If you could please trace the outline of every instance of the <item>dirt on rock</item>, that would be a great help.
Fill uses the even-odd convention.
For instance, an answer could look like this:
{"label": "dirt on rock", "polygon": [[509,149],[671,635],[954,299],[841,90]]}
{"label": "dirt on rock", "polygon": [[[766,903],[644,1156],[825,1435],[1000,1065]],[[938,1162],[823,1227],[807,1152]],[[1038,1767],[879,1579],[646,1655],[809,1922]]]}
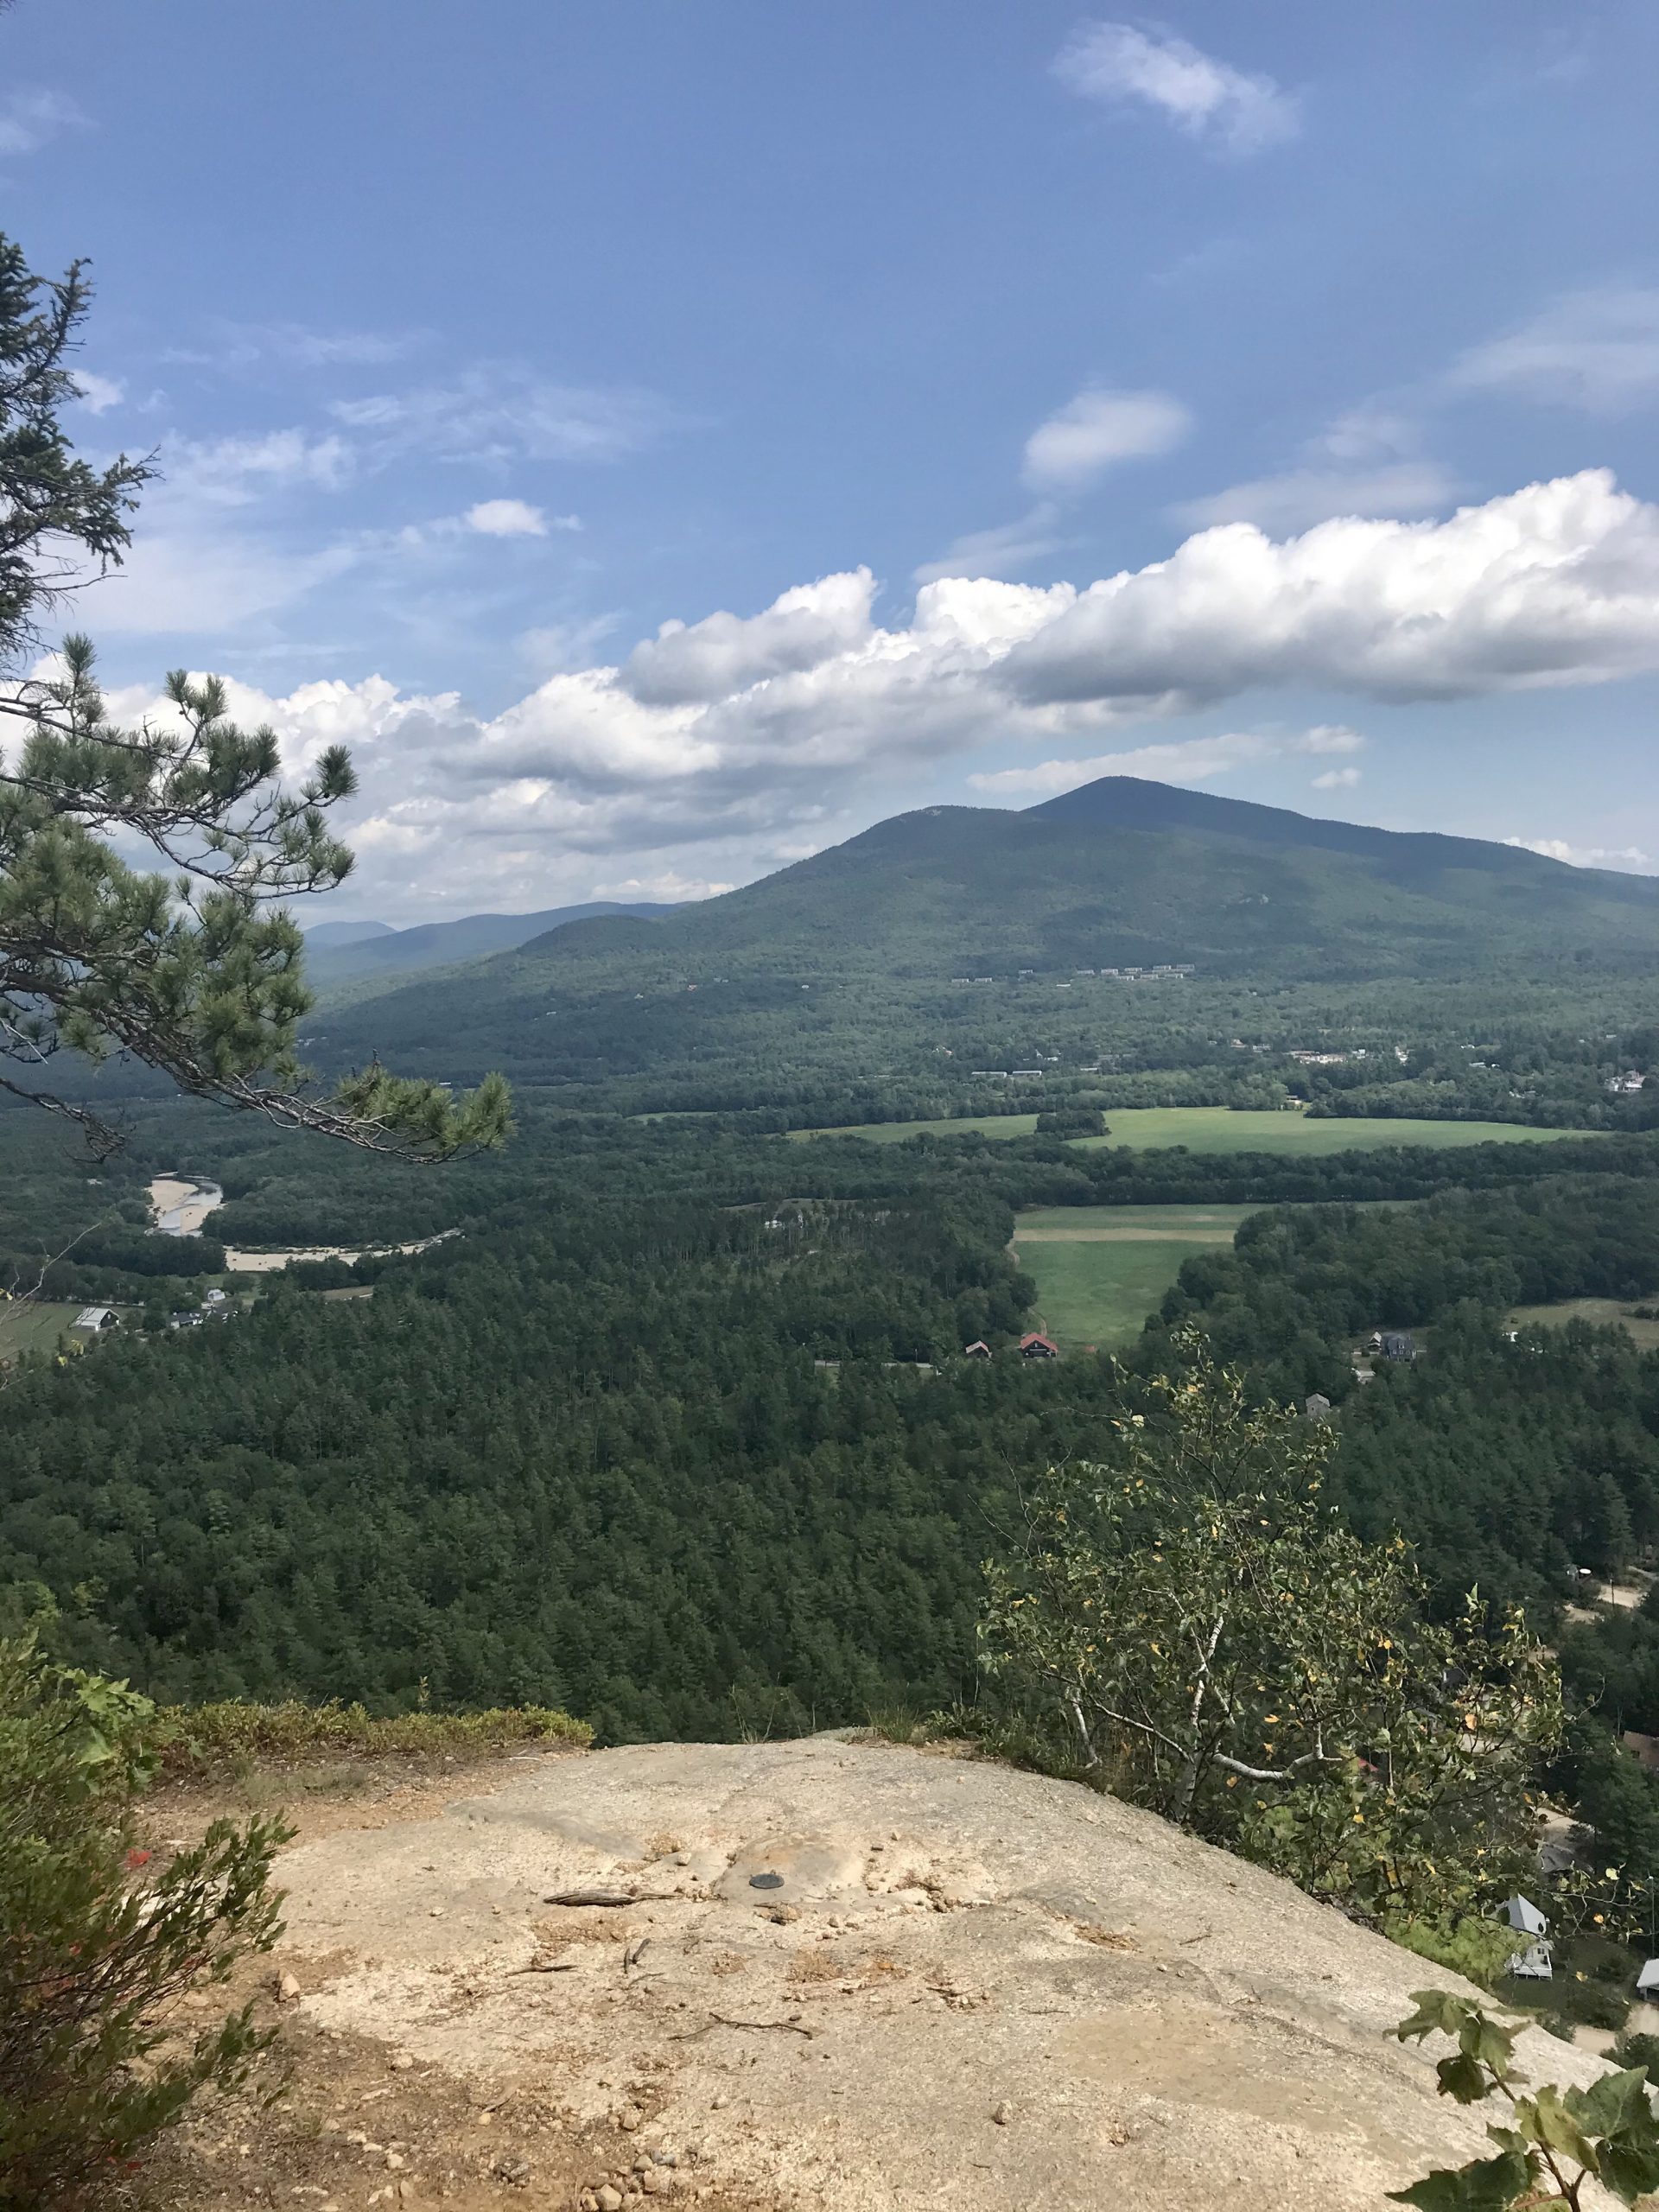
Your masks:
{"label": "dirt on rock", "polygon": [[[507,1761],[398,1804],[379,1798],[355,1827],[323,1820],[281,1860],[288,1931],[261,1984],[286,2018],[291,2094],[268,2114],[205,2115],[167,2155],[176,2205],[284,2202],[323,2210],[426,2202],[607,2212],[647,2196],[681,2197],[717,2211],[812,2206],[826,2212],[1142,2206],[1198,2212],[1367,2212],[1428,2168],[1484,2153],[1483,2119],[1436,2096],[1432,2053],[1390,2038],[1414,1987],[1457,1980],[1244,1863],[1081,1786],[841,1735],[765,1745],[658,1745]],[[1535,2034],[1525,2062],[1535,2080],[1591,2079],[1594,2059]]]}

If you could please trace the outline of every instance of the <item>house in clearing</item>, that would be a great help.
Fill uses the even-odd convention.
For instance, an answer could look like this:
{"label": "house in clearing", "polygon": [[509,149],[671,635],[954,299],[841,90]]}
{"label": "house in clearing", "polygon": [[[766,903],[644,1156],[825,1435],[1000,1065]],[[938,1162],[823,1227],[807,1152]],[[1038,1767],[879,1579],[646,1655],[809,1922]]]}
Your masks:
{"label": "house in clearing", "polygon": [[119,1325],[120,1316],[111,1308],[105,1306],[90,1306],[79,1310],[73,1325],[79,1329],[92,1330],[105,1330]]}
{"label": "house in clearing", "polygon": [[967,1358],[989,1361],[993,1356],[989,1345],[982,1340],[976,1340],[964,1347],[964,1355]]}
{"label": "house in clearing", "polygon": [[1058,1357],[1058,1347],[1050,1338],[1039,1332],[1032,1332],[1021,1337],[1019,1348],[1020,1357],[1027,1360],[1055,1358]]}

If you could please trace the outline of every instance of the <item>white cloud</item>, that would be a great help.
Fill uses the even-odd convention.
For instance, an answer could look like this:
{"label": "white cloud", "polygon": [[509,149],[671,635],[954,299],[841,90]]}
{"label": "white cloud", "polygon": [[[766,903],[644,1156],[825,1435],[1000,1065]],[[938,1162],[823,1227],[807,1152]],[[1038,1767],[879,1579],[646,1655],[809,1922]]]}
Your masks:
{"label": "white cloud", "polygon": [[1173,711],[1266,685],[1323,684],[1387,699],[1449,697],[1615,678],[1659,665],[1659,509],[1618,490],[1609,471],[1589,470],[1461,509],[1443,523],[1335,519],[1280,543],[1244,523],[1215,527],[1187,539],[1167,561],[1097,582],[1001,659],[995,681],[1025,707],[1092,704],[1120,712]]}
{"label": "white cloud", "polygon": [[89,126],[90,119],[72,99],[51,90],[14,91],[0,101],[0,156],[27,155],[37,151],[68,129]]}
{"label": "white cloud", "polygon": [[105,377],[78,367],[73,373],[78,390],[77,404],[93,415],[101,415],[120,404],[124,398],[126,387],[122,380]]}
{"label": "white cloud", "polygon": [[346,442],[335,434],[315,439],[301,429],[291,429],[245,436],[226,436],[203,442],[175,440],[165,447],[165,481],[172,498],[188,496],[218,505],[242,505],[273,489],[300,486],[332,492],[343,488],[353,474],[354,458]]}
{"label": "white cloud", "polygon": [[1466,352],[1454,365],[1446,381],[1452,391],[1505,392],[1534,401],[1573,407],[1593,415],[1613,415],[1630,410],[1659,397],[1659,288],[1606,286],[1568,294],[1509,334]]}
{"label": "white cloud", "polygon": [[385,458],[420,452],[443,460],[502,464],[517,460],[612,461],[642,448],[669,427],[672,417],[661,402],[647,391],[609,391],[550,385],[522,368],[499,366],[469,370],[452,385],[335,401],[331,410],[340,424],[359,433]]}
{"label": "white cloud", "polygon": [[1633,873],[1652,873],[1659,865],[1652,857],[1639,849],[1576,848],[1563,840],[1553,838],[1529,839],[1511,836],[1501,841],[1505,844],[1578,867],[1586,867]]}
{"label": "white cloud", "polygon": [[1338,790],[1352,788],[1359,784],[1363,772],[1357,767],[1350,766],[1345,768],[1328,770],[1312,779],[1312,787],[1317,790]]}
{"label": "white cloud", "polygon": [[808,671],[863,645],[869,637],[874,577],[867,568],[785,592],[762,614],[745,620],[722,611],[689,626],[677,620],[663,624],[656,639],[636,646],[621,671],[625,685],[633,698],[658,707],[709,702],[777,677]]}
{"label": "white cloud", "polygon": [[1080,29],[1058,57],[1053,68],[1063,84],[1080,95],[1115,104],[1138,99],[1157,109],[1185,134],[1235,155],[1252,154],[1294,136],[1300,125],[1298,101],[1267,75],[1243,72],[1207,54],[1177,35],[1114,21],[1088,24]]}
{"label": "white cloud", "polygon": [[[1050,797],[1104,776],[1133,776],[1183,784],[1205,783],[1243,767],[1260,765],[1287,756],[1357,751],[1366,741],[1358,733],[1332,726],[1319,726],[1297,735],[1268,732],[1232,732],[1201,738],[1148,745],[1079,760],[1053,760],[1007,770],[969,775],[970,787],[1009,801],[1022,796]],[[1314,779],[1315,787],[1333,787],[1359,780],[1359,771],[1347,768]]]}
{"label": "white cloud", "polygon": [[[546,536],[550,524],[543,509],[518,499],[505,498],[479,502],[468,509],[463,518],[466,527],[477,534],[499,537]],[[562,529],[580,528],[578,518],[569,516],[553,518],[552,527]]]}
{"label": "white cloud", "polygon": [[1090,388],[1078,394],[1033,432],[1025,447],[1024,474],[1027,483],[1036,489],[1077,491],[1108,467],[1123,461],[1157,456],[1170,451],[1185,437],[1192,425],[1188,410],[1171,396],[1157,391],[1117,391]]}
{"label": "white cloud", "polygon": [[[1229,524],[1192,536],[1165,560],[1079,588],[952,576],[921,587],[907,620],[876,620],[873,576],[861,569],[793,588],[751,617],[723,610],[598,661],[574,625],[543,642],[564,664],[503,713],[482,718],[452,696],[407,697],[389,683],[306,685],[286,699],[248,697],[247,719],[270,719],[297,760],[332,736],[356,744],[364,782],[354,817],[368,824],[378,883],[402,852],[421,852],[449,897],[505,905],[510,877],[528,906],[587,895],[595,877],[647,880],[672,867],[709,880],[736,880],[836,836],[855,778],[863,804],[880,798],[882,781],[997,746],[979,789],[1048,791],[1113,772],[1198,780],[1269,761],[1306,757],[1319,773],[1348,767],[1364,741],[1346,725],[1325,722],[1291,736],[1272,728],[1100,751],[1123,725],[1272,688],[1389,700],[1473,696],[1605,681],[1659,667],[1659,509],[1620,491],[1604,471],[1516,491],[1437,523],[1337,521],[1277,543],[1249,524]],[[166,578],[170,607],[232,591],[256,606],[300,587],[295,575],[212,567],[200,548],[194,572]]]}
{"label": "white cloud", "polygon": [[922,585],[951,576],[970,575],[1003,577],[1056,550],[1060,541],[1052,532],[1058,512],[1051,503],[1041,503],[1017,522],[958,537],[939,558],[919,565],[912,573],[912,582]]}

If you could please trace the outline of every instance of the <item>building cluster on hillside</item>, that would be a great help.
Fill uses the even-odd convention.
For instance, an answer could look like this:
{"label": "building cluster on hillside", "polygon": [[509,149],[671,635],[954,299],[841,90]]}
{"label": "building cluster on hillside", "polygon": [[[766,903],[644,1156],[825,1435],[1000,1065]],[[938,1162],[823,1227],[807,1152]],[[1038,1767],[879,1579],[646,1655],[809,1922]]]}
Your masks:
{"label": "building cluster on hillside", "polygon": [[1634,1095],[1640,1092],[1644,1087],[1647,1078],[1643,1073],[1632,1070],[1609,1078],[1605,1086],[1608,1091],[1614,1095]]}
{"label": "building cluster on hillside", "polygon": [[[1151,966],[1132,965],[1073,968],[1072,978],[1128,980],[1133,982],[1184,980],[1198,973],[1195,963],[1158,963]],[[989,976],[953,976],[950,980],[954,986],[985,985],[992,983],[997,979]],[[1041,971],[1030,968],[1018,969],[1015,980],[1026,981],[1038,980]],[[1068,987],[1063,981],[1058,988]]]}

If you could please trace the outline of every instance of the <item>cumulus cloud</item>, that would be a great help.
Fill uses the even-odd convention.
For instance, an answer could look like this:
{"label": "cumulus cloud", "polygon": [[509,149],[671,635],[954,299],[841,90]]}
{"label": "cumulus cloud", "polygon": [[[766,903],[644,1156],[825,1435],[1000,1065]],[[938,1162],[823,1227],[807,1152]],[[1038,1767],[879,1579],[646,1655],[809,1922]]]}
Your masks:
{"label": "cumulus cloud", "polygon": [[15,90],[0,101],[0,156],[27,155],[41,149],[67,130],[88,126],[91,120],[72,99],[48,89]]}
{"label": "cumulus cloud", "polygon": [[1359,784],[1363,776],[1363,771],[1355,766],[1327,770],[1312,779],[1312,787],[1317,790],[1335,790],[1352,788]]}
{"label": "cumulus cloud", "polygon": [[1440,524],[1338,518],[1279,543],[1249,524],[1221,524],[1187,539],[1168,560],[1095,583],[1001,659],[995,680],[1009,696],[1029,707],[1089,703],[1122,710],[1175,711],[1265,685],[1319,683],[1392,700],[1442,697],[1614,678],[1659,664],[1659,510],[1618,490],[1609,471],[1591,469],[1462,509]]}
{"label": "cumulus cloud", "polygon": [[1573,407],[1594,415],[1618,415],[1652,401],[1659,392],[1659,288],[1609,286],[1582,290],[1564,296],[1514,330],[1465,353],[1454,365],[1446,380],[1452,391],[1507,393],[1535,401]]}
{"label": "cumulus cloud", "polygon": [[1024,479],[1034,490],[1077,491],[1112,465],[1128,460],[1156,456],[1172,450],[1188,434],[1192,420],[1185,407],[1168,395],[1156,391],[1117,391],[1092,388],[1079,394],[1031,433],[1024,451]]}
{"label": "cumulus cloud", "polygon": [[1658,865],[1651,856],[1637,848],[1612,849],[1595,847],[1575,847],[1558,838],[1529,839],[1511,836],[1501,841],[1507,845],[1575,866],[1635,873],[1652,873]]}
{"label": "cumulus cloud", "polygon": [[838,655],[856,650],[869,638],[874,576],[867,568],[785,592],[763,613],[747,620],[721,611],[690,626],[677,620],[664,623],[656,639],[636,646],[621,671],[626,688],[635,700],[660,707],[711,702],[776,677],[810,671]]}
{"label": "cumulus cloud", "polygon": [[1109,20],[1084,25],[1068,43],[1053,65],[1058,78],[1073,92],[1114,105],[1136,101],[1153,106],[1187,136],[1236,156],[1255,153],[1294,136],[1300,126],[1299,103],[1267,75],[1243,72],[1203,52],[1174,33]]}
{"label": "cumulus cloud", "polygon": [[[1027,797],[1047,798],[1107,775],[1141,777],[1181,784],[1205,783],[1236,770],[1294,755],[1351,752],[1363,747],[1364,737],[1344,728],[1325,725],[1295,734],[1270,732],[1230,732],[1208,737],[1147,745],[1077,760],[1052,760],[1013,769],[971,775],[968,783],[979,791],[1013,802]],[[1314,779],[1315,788],[1337,787],[1360,779],[1357,768],[1330,772]]]}
{"label": "cumulus cloud", "polygon": [[502,904],[501,869],[528,884],[524,905],[588,895],[602,855],[605,881],[681,872],[726,881],[833,840],[854,777],[866,802],[881,779],[999,746],[1003,764],[980,774],[982,792],[1045,792],[1110,772],[1196,779],[1304,756],[1323,774],[1350,768],[1364,740],[1346,724],[1322,723],[1292,735],[1270,728],[1103,752],[1101,741],[1125,724],[1272,688],[1396,701],[1597,683],[1659,667],[1659,510],[1619,490],[1606,472],[1588,472],[1465,508],[1444,522],[1335,521],[1280,542],[1243,523],[1197,533],[1164,560],[1079,588],[950,576],[922,586],[907,618],[878,621],[873,575],[862,568],[795,588],[751,616],[724,611],[664,628],[630,652],[571,665],[583,642],[567,626],[559,666],[505,712],[482,718],[450,695],[410,698],[386,683],[306,685],[285,699],[248,698],[247,718],[270,720],[297,765],[335,736],[356,745],[364,783],[357,816],[378,870],[423,853],[447,882]]}

